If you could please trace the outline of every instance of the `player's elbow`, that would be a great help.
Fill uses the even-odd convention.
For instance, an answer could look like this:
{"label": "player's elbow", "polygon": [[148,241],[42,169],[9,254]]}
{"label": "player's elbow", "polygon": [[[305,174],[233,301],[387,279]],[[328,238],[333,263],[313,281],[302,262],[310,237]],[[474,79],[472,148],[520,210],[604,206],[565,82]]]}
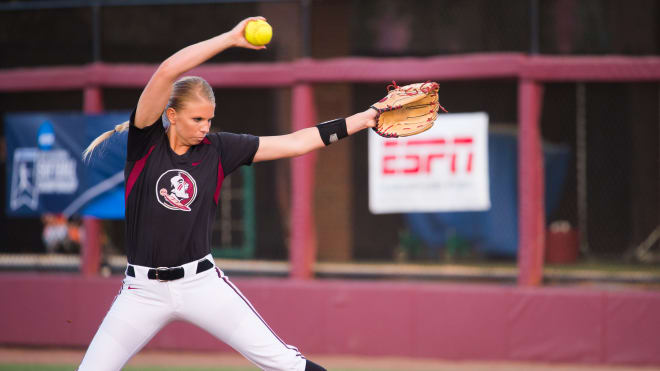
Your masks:
{"label": "player's elbow", "polygon": [[160,64],[155,74],[159,77],[165,79],[172,80],[176,80],[180,72],[177,69],[174,63],[168,58]]}
{"label": "player's elbow", "polygon": [[307,142],[306,137],[299,132],[295,132],[287,136],[287,147],[288,157],[295,157],[303,155],[311,151],[311,149]]}

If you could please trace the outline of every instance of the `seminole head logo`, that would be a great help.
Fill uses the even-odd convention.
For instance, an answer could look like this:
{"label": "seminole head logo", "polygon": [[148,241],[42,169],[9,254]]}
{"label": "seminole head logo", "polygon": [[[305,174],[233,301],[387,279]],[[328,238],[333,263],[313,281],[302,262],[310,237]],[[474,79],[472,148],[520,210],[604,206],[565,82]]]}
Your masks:
{"label": "seminole head logo", "polygon": [[167,171],[160,176],[156,185],[156,196],[159,203],[170,210],[192,211],[189,206],[193,202],[196,197],[197,191],[197,187],[195,181],[189,173],[183,170],[177,169],[173,169]]}

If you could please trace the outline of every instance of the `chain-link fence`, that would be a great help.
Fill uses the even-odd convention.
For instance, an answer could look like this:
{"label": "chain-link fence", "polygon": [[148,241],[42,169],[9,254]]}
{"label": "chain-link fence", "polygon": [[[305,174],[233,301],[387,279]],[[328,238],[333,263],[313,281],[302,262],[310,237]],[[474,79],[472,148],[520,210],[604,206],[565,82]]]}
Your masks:
{"label": "chain-link fence", "polygon": [[659,207],[660,183],[660,170],[658,166],[658,136],[660,125],[657,83],[571,83],[571,84],[546,84],[542,124],[544,137],[550,141],[568,143],[572,151],[569,179],[559,207],[550,217],[549,223],[564,221],[563,226],[575,232],[574,242],[579,245],[579,250],[584,258],[602,260],[651,262],[658,245],[657,228],[660,223]]}

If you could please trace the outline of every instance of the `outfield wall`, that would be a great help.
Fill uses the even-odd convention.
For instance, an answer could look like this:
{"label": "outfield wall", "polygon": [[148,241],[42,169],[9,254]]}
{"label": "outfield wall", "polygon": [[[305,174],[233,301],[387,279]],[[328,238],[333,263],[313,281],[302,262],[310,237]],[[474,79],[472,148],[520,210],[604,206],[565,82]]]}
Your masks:
{"label": "outfield wall", "polygon": [[[498,360],[627,364],[660,364],[660,292],[627,289],[567,288],[529,288],[513,286],[415,282],[324,280],[303,281],[267,278],[241,278],[233,280],[282,339],[309,354],[376,355],[475,360]],[[0,345],[86,347],[121,286],[121,276],[84,278],[77,274],[2,273],[0,280]],[[152,349],[229,351],[229,348],[198,328],[185,323],[175,322],[165,327],[147,346]]]}

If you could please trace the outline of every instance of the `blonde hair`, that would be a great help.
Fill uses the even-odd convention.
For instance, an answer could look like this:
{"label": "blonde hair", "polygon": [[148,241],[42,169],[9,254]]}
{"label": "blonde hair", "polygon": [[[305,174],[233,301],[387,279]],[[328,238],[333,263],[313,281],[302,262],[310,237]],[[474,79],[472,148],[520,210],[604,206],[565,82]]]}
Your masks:
{"label": "blonde hair", "polygon": [[[173,85],[172,91],[167,104],[165,111],[169,108],[176,110],[181,109],[187,101],[194,99],[195,97],[207,99],[211,103],[215,104],[215,97],[211,86],[203,78],[195,76],[186,76],[176,81]],[[121,124],[116,125],[114,129],[105,132],[92,141],[88,147],[83,152],[83,160],[88,160],[94,150],[103,142],[115,133],[126,131],[129,127],[129,122],[127,121]]]}

